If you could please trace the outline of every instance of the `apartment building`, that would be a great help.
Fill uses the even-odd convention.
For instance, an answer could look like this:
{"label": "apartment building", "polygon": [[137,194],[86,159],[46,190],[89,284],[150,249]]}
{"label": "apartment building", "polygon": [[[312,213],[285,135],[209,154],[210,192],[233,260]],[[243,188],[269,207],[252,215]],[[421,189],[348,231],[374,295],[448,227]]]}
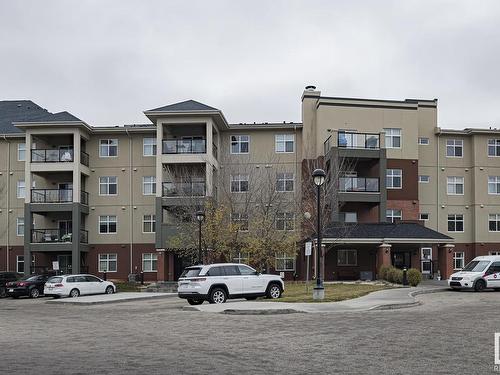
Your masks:
{"label": "apartment building", "polygon": [[[187,263],[168,242],[182,222],[178,214],[191,215],[210,198],[220,199],[223,191],[236,197],[234,215],[240,221],[249,219],[238,208],[255,186],[251,176],[265,173],[276,178],[276,190],[281,189],[288,205],[308,199],[302,192],[312,183],[303,165],[313,162],[327,171],[325,202],[330,208],[324,230],[324,275],[326,280],[373,278],[382,264],[418,268],[425,274],[445,277],[477,255],[496,254],[500,251],[500,133],[491,129],[444,130],[437,123],[437,100],[408,99],[397,101],[328,97],[308,85],[302,96],[302,122],[229,124],[221,110],[191,100],[144,111],[148,124],[105,127],[92,126],[67,112],[51,113],[29,100],[0,102],[0,196],[0,270],[26,270],[25,260],[31,259],[31,271],[51,270],[55,266],[64,272],[108,273],[109,278],[124,279],[130,274],[143,271],[146,280],[175,280]],[[305,278],[307,263],[300,240],[297,257],[278,256],[275,269],[289,277]],[[291,208],[276,220],[279,229],[299,232],[302,240],[316,237],[300,225],[304,213]]]}

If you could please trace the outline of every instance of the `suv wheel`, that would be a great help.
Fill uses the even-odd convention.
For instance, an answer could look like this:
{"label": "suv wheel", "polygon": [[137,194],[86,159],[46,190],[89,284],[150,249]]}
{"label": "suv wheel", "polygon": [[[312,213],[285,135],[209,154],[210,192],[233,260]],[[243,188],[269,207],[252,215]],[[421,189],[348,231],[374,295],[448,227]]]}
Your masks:
{"label": "suv wheel", "polygon": [[281,288],[278,284],[274,283],[273,283],[269,285],[266,293],[266,297],[270,299],[277,299],[281,297],[281,292],[282,294]]}
{"label": "suv wheel", "polygon": [[221,288],[216,287],[211,291],[209,299],[209,303],[214,304],[221,304],[225,302],[226,302],[227,296],[225,290]]}
{"label": "suv wheel", "polygon": [[203,302],[203,300],[198,300],[190,298],[188,298],[187,301],[190,305],[201,305]]}
{"label": "suv wheel", "polygon": [[480,292],[484,290],[486,288],[486,284],[484,280],[480,279],[478,280],[477,280],[475,285],[474,288],[476,292]]}

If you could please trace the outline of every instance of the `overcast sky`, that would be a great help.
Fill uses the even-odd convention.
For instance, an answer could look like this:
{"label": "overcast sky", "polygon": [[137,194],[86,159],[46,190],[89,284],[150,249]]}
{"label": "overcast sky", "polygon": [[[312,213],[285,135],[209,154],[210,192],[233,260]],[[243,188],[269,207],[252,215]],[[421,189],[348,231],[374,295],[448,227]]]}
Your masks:
{"label": "overcast sky", "polygon": [[20,1],[0,0],[0,99],[30,99],[52,112],[67,110],[92,125],[118,125],[148,122],[141,111],[188,99],[194,99],[222,110],[229,122],[301,121],[300,98],[305,85],[315,84],[324,96],[337,96],[394,99],[414,98],[439,99],[439,126],[450,128],[500,126],[500,1],[271,1],[149,1],[85,1]]}

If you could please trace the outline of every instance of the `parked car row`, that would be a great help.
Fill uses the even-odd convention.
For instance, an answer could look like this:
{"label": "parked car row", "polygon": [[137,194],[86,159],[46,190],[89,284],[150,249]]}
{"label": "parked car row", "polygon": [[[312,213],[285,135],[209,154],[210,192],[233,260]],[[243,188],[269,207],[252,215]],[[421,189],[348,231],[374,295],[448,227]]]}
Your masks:
{"label": "parked car row", "polygon": [[37,298],[42,295],[56,298],[63,297],[77,297],[81,295],[102,294],[112,294],[116,292],[116,286],[111,282],[103,280],[95,276],[86,274],[68,275],[53,276],[45,275],[32,275],[23,277],[22,275],[11,272],[0,272],[0,298],[10,297],[15,298],[26,296],[33,298]]}

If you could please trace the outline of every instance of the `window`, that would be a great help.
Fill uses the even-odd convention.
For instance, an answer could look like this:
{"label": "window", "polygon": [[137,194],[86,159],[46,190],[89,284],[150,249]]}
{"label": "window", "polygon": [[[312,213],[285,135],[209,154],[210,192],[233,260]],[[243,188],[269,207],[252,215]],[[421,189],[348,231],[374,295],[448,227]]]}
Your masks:
{"label": "window", "polygon": [[156,272],[157,270],[157,257],[158,257],[156,253],[144,253],[142,256],[142,268],[144,272]]}
{"label": "window", "polygon": [[[225,275],[224,268],[222,267],[211,267],[206,274],[208,276],[223,276]],[[186,277],[188,277],[187,275]]]}
{"label": "window", "polygon": [[238,252],[234,258],[233,256],[233,262],[238,263],[248,263],[249,259],[249,255],[248,254],[244,254],[240,252]]}
{"label": "window", "polygon": [[425,137],[419,137],[418,140],[418,144],[421,145],[429,145],[429,138]]}
{"label": "window", "polygon": [[102,139],[104,140],[100,140],[99,155],[101,157],[115,157],[117,156],[118,146],[118,140],[116,139]]}
{"label": "window", "polygon": [[463,140],[450,139],[452,140],[446,140],[446,156],[449,157],[460,157],[460,159],[463,155]]}
{"label": "window", "polygon": [[116,253],[114,254],[99,254],[99,272],[116,272],[117,270],[117,255]]}
{"label": "window", "polygon": [[[16,257],[16,272],[19,273],[24,273],[24,257],[23,255],[19,255],[17,256]],[[32,268],[36,267],[35,266],[35,257],[36,256],[32,255]]]}
{"label": "window", "polygon": [[16,219],[16,235],[19,236],[24,236],[24,217],[20,217]]}
{"label": "window", "polygon": [[343,250],[341,249],[337,251],[337,262],[338,266],[356,266],[357,264],[357,250]]}
{"label": "window", "polygon": [[283,254],[276,255],[276,259],[275,268],[276,271],[295,271],[295,257],[286,255],[285,253],[281,253]]}
{"label": "window", "polygon": [[430,179],[430,176],[426,175],[419,175],[419,183],[429,183]]}
{"label": "window", "polygon": [[156,193],[156,177],[154,176],[146,176],[144,177],[143,178],[143,195],[155,195]]}
{"label": "window", "polygon": [[345,213],[341,213],[344,217],[344,222],[347,223],[356,223],[357,221],[357,212],[343,212]]}
{"label": "window", "polygon": [[294,229],[294,218],[295,216],[293,212],[282,212],[276,214],[276,229],[278,230],[293,231]]}
{"label": "window", "polygon": [[241,275],[255,275],[255,271],[251,268],[245,265],[238,265],[238,268]]}
{"label": "window", "polygon": [[295,134],[278,134],[276,135],[275,136],[275,149],[276,153],[293,153],[294,151]]}
{"label": "window", "polygon": [[464,193],[464,177],[450,176],[452,177],[447,177],[447,194],[450,195],[463,195]]}
{"label": "window", "polygon": [[429,213],[420,213],[419,216],[419,220],[421,220],[425,221],[429,220]]}
{"label": "window", "polygon": [[233,276],[240,275],[239,269],[237,266],[233,265],[229,266],[223,266],[223,274],[225,274],[227,276]]}
{"label": "window", "polygon": [[387,169],[386,181],[386,185],[387,189],[401,189],[402,187],[402,170],[400,169]]}
{"label": "window", "polygon": [[388,148],[400,148],[401,146],[401,129],[399,128],[386,128],[384,129],[385,133],[385,147]]}
{"label": "window", "polygon": [[251,138],[247,135],[235,135],[231,136],[231,154],[248,154],[249,152],[249,138]]}
{"label": "window", "polygon": [[464,221],[463,214],[449,214],[448,217],[448,231],[451,232],[463,232],[464,230]]}
{"label": "window", "polygon": [[102,234],[109,234],[116,233],[117,231],[117,219],[115,215],[105,215],[103,216],[99,216],[99,233]]}
{"label": "window", "polygon": [[277,173],[276,182],[276,191],[279,192],[293,192],[294,190],[294,174],[292,173]]}
{"label": "window", "polygon": [[24,143],[19,143],[17,149],[17,153],[18,161],[25,161],[26,157],[26,144]]}
{"label": "window", "polygon": [[143,218],[143,233],[155,233],[155,215],[144,215]]}
{"label": "window", "polygon": [[489,176],[488,179],[488,194],[491,194],[496,195],[500,194],[500,176]]}
{"label": "window", "polygon": [[500,231],[500,214],[489,214],[488,222],[489,224],[489,231],[492,232],[496,232]]}
{"label": "window", "polygon": [[117,193],[117,177],[115,176],[101,176],[103,177],[99,177],[99,195],[105,196],[106,195],[116,195]]}
{"label": "window", "polygon": [[156,149],[157,145],[156,138],[143,138],[143,156],[156,156]]}
{"label": "window", "polygon": [[386,217],[387,221],[393,223],[397,221],[395,220],[402,220],[402,211],[398,209],[387,209],[386,212]]}
{"label": "window", "polygon": [[496,157],[500,156],[500,139],[489,139],[488,142],[488,156],[492,157]]}
{"label": "window", "polygon": [[248,215],[249,214],[241,213],[232,213],[231,215],[231,219],[233,224],[238,226],[240,232],[241,231],[248,231],[249,226]]}
{"label": "window", "polygon": [[454,270],[459,270],[463,268],[464,266],[465,256],[464,252],[454,252],[453,257]]}
{"label": "window", "polygon": [[17,198],[25,198],[26,189],[25,188],[25,181],[23,180],[21,180],[17,182]]}
{"label": "window", "polygon": [[243,175],[240,174],[236,175],[231,175],[231,192],[247,192],[249,188],[249,181],[248,183],[249,176],[247,175]]}

